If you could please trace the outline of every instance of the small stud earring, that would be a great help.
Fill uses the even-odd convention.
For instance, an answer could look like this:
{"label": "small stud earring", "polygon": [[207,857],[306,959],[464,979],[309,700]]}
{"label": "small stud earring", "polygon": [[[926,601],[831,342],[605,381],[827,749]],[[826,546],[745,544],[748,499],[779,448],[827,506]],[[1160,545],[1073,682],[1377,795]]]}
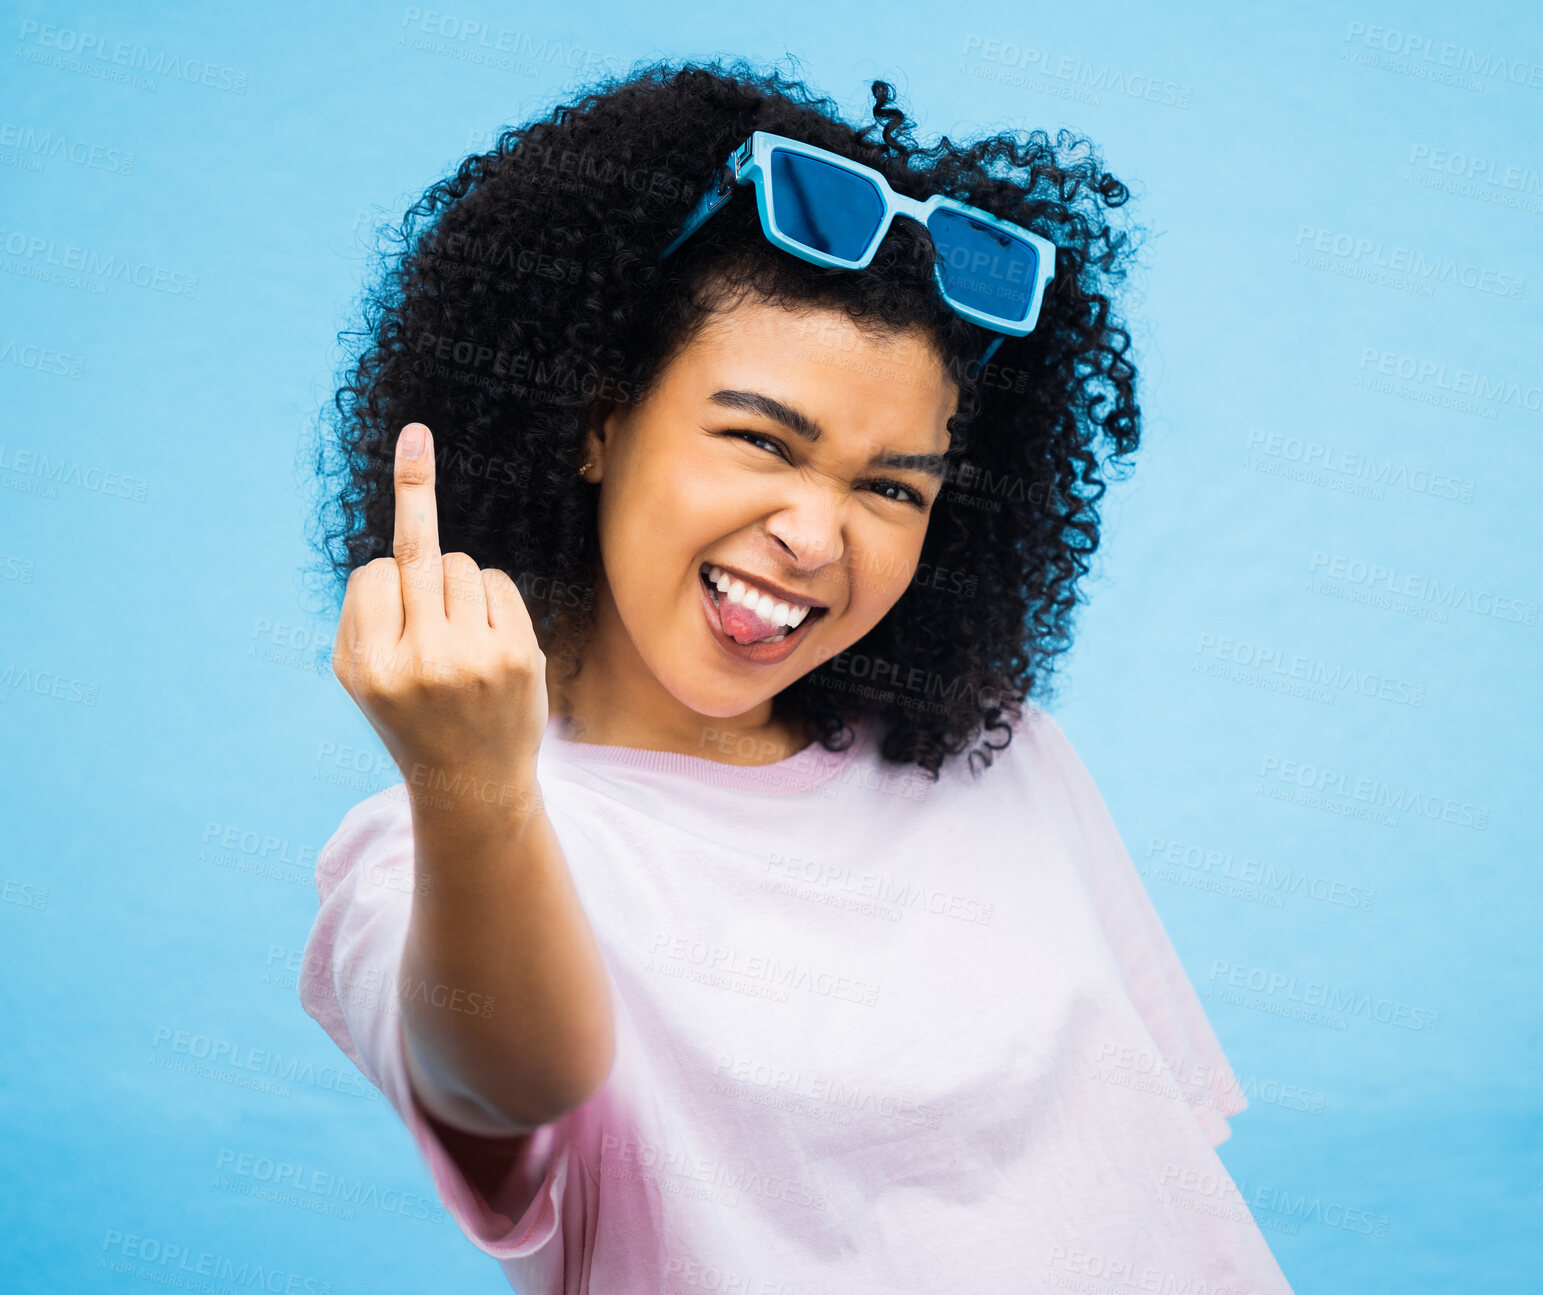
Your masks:
{"label": "small stud earring", "polygon": [[593,460],[587,460],[578,471],[580,476],[583,476],[593,464]]}

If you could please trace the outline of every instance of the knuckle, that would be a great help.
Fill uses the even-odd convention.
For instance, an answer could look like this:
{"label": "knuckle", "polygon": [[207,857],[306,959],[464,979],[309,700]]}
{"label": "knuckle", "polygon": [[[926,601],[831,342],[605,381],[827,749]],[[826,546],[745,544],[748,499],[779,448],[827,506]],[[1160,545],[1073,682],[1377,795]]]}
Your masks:
{"label": "knuckle", "polygon": [[505,675],[521,677],[544,672],[545,656],[535,643],[522,636],[502,642],[498,657],[498,667]]}
{"label": "knuckle", "polygon": [[515,581],[503,570],[496,568],[483,569],[482,575],[490,606],[496,611],[510,611],[524,606],[524,600]]}
{"label": "knuckle", "polygon": [[399,563],[416,564],[423,560],[432,559],[434,551],[432,546],[421,540],[414,538],[403,538],[394,545],[394,560]]}
{"label": "knuckle", "polygon": [[395,460],[395,480],[399,487],[427,486],[433,478],[433,456],[423,455],[416,459],[409,459],[399,454]]}
{"label": "knuckle", "polygon": [[483,569],[482,576],[484,585],[490,596],[499,600],[499,606],[506,606],[517,600],[521,601],[518,588],[514,581],[504,572],[495,568]]}
{"label": "knuckle", "polygon": [[345,591],[345,603],[352,598],[355,606],[365,596],[363,589],[375,587],[386,575],[386,567],[395,572],[395,560],[388,558],[377,558],[354,569],[350,574]]}
{"label": "knuckle", "polygon": [[452,598],[485,615],[487,597],[484,584],[479,578],[479,568],[471,557],[463,553],[446,554],[443,566],[446,589]]}
{"label": "knuckle", "polygon": [[374,700],[387,703],[399,703],[413,696],[419,681],[419,672],[411,656],[404,656],[389,662],[372,662],[364,671],[366,694]]}
{"label": "knuckle", "polygon": [[458,581],[472,582],[476,580],[479,569],[474,559],[464,552],[452,552],[443,555],[442,562],[445,575]]}

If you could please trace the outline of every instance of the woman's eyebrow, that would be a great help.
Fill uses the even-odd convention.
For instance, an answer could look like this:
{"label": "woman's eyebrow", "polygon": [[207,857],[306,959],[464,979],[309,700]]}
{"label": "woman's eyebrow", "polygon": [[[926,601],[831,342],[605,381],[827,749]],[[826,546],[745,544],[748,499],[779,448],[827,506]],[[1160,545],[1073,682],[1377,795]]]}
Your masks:
{"label": "woman's eyebrow", "polygon": [[[711,403],[760,415],[779,423],[811,443],[817,442],[824,433],[815,420],[795,407],[764,393],[724,388],[713,393],[708,398]],[[944,477],[943,455],[934,454],[909,454],[892,451],[880,451],[870,459],[869,465],[916,471],[940,479]]]}

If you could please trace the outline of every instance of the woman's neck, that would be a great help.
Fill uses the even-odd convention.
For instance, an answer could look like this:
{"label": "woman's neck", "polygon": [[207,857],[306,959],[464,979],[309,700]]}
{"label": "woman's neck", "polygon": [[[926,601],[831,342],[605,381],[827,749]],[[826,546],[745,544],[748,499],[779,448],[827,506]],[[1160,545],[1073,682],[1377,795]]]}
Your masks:
{"label": "woman's neck", "polygon": [[770,700],[744,715],[722,718],[701,715],[680,704],[672,695],[646,702],[650,692],[662,691],[650,675],[653,688],[619,685],[592,654],[575,676],[568,677],[558,661],[549,657],[547,670],[549,714],[556,719],[558,736],[570,741],[678,753],[735,765],[764,765],[788,759],[811,742],[805,725],[800,719],[775,716]]}

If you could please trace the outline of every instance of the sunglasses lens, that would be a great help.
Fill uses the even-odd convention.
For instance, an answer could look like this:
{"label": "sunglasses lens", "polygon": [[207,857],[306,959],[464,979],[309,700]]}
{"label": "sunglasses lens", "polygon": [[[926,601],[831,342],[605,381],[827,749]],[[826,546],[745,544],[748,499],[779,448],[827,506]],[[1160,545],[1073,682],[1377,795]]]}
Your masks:
{"label": "sunglasses lens", "polygon": [[1036,285],[1039,257],[1036,247],[1020,238],[950,209],[940,208],[929,218],[928,229],[940,258],[944,286],[951,300],[1005,321],[1020,322],[1028,317]]}
{"label": "sunglasses lens", "polygon": [[778,148],[771,152],[772,211],[776,229],[785,237],[808,248],[845,261],[858,261],[872,240],[884,213],[884,201],[876,186],[866,178],[817,159]]}

